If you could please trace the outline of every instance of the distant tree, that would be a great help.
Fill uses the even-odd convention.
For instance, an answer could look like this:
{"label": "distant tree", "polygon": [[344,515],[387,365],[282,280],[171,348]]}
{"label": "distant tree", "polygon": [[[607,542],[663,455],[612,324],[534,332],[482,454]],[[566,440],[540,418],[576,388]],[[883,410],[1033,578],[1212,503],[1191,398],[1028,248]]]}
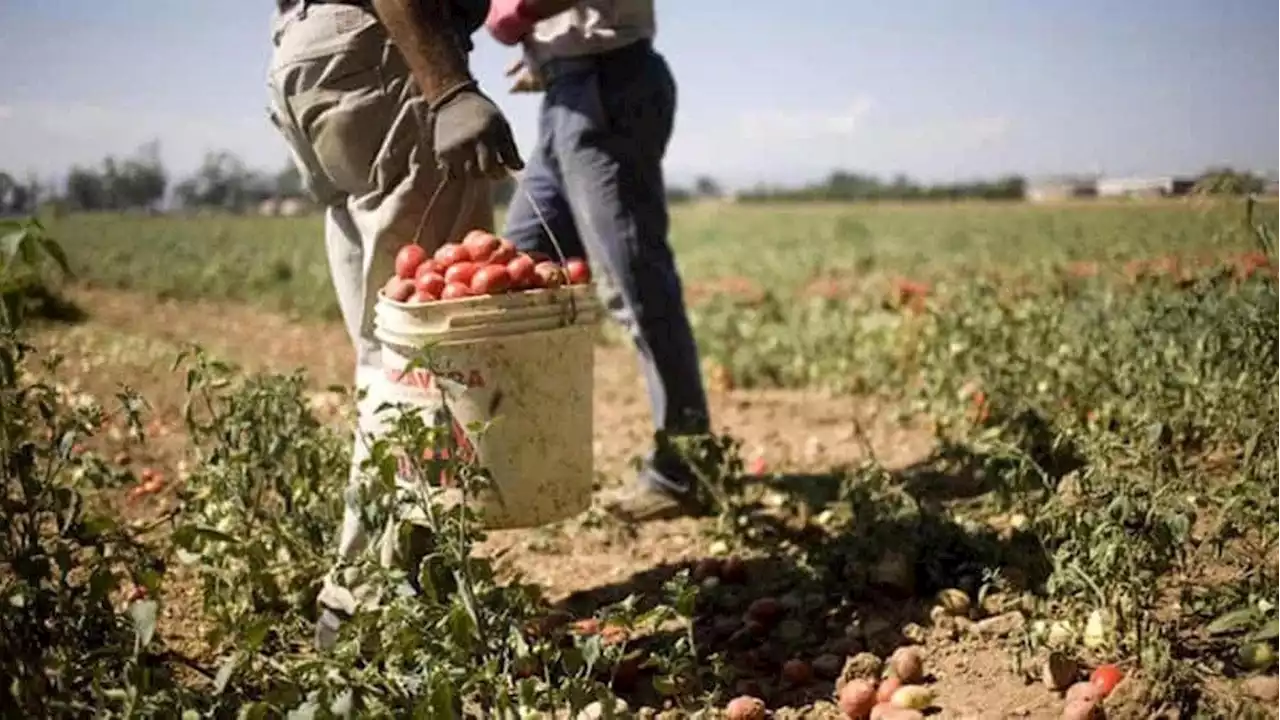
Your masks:
{"label": "distant tree", "polygon": [[738,196],[741,201],[758,202],[773,200],[804,201],[931,200],[979,199],[998,200],[1023,198],[1026,187],[1025,177],[1013,175],[989,181],[979,181],[923,185],[902,174],[896,175],[888,182],[869,174],[836,169],[824,181],[799,187],[783,188],[757,187]]}
{"label": "distant tree", "polygon": [[669,204],[681,204],[690,201],[694,195],[686,188],[675,186],[668,186],[666,189],[666,199]]}
{"label": "distant tree", "polygon": [[[90,211],[153,208],[163,199],[167,186],[167,174],[160,160],[158,143],[153,141],[144,145],[132,156],[121,162],[109,156],[102,161],[100,170],[76,166],[69,173],[66,184],[66,200],[73,209]],[[33,181],[30,189],[38,195],[39,185]]]}
{"label": "distant tree", "polygon": [[71,209],[87,211],[101,210],[107,207],[107,192],[104,186],[103,178],[96,171],[78,166],[73,166],[68,175],[66,183],[66,194],[68,203]]}
{"label": "distant tree", "polygon": [[1213,167],[1206,170],[1200,174],[1196,180],[1193,192],[1197,194],[1220,194],[1237,195],[1262,193],[1266,187],[1266,181],[1264,177],[1247,172],[1235,170],[1229,167]]}
{"label": "distant tree", "polygon": [[278,175],[268,176],[252,171],[235,155],[227,151],[208,152],[201,165],[193,175],[179,183],[175,188],[175,195],[181,205],[188,208],[210,208],[233,212],[241,212],[277,195],[280,179]]}
{"label": "distant tree", "polygon": [[700,176],[695,179],[693,193],[699,197],[708,198],[717,198],[722,197],[723,191],[718,182],[714,179],[708,176]]}
{"label": "distant tree", "polygon": [[290,162],[275,176],[274,189],[277,198],[303,198],[307,193],[302,181],[301,175],[296,165]]}

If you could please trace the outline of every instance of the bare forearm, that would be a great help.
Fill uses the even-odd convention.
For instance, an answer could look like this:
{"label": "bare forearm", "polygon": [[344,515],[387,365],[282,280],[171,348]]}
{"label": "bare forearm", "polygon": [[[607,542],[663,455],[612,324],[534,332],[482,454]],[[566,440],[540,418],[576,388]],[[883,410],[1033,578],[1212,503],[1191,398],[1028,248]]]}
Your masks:
{"label": "bare forearm", "polygon": [[400,51],[423,96],[430,102],[439,98],[447,91],[471,80],[465,57],[453,36],[453,31],[442,9],[444,3],[412,0],[372,0],[373,9],[384,25],[391,40]]}
{"label": "bare forearm", "polygon": [[572,8],[578,4],[578,0],[524,0],[524,6],[527,13],[534,18],[541,20],[554,16]]}

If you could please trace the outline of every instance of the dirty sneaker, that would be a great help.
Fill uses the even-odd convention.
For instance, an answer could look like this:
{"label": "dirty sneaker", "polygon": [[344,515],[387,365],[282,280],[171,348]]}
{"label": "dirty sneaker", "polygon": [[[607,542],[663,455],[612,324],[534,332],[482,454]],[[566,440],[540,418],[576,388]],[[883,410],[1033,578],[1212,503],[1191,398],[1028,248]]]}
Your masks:
{"label": "dirty sneaker", "polygon": [[605,511],[627,521],[635,523],[669,519],[687,515],[700,515],[707,510],[694,490],[697,481],[690,470],[677,460],[655,460],[651,458],[646,460],[633,483],[601,492],[601,505]]}

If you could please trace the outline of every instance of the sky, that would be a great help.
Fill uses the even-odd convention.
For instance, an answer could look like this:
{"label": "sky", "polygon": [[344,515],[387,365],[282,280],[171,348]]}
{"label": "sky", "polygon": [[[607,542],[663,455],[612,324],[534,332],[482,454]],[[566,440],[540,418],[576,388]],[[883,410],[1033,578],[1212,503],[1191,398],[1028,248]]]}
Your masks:
{"label": "sky", "polygon": [[[1015,172],[1033,177],[1078,171],[1132,176],[1192,173],[1217,163],[1264,172],[1276,169],[1280,128],[1278,6],[1273,0],[789,0],[657,0],[657,47],[667,58],[679,84],[676,128],[665,162],[669,183],[685,183],[707,174],[728,187],[807,182],[839,169],[946,182]],[[264,113],[272,0],[0,0],[0,44],[9,60],[0,69],[0,168],[18,176],[59,177],[72,163],[95,164],[108,154],[127,155],[149,140],[158,139],[166,166],[175,177],[194,171],[207,151],[227,149],[258,169],[279,170],[288,162],[288,152]],[[538,96],[509,94],[502,69],[518,54],[478,31],[472,73],[507,114],[522,152],[529,153],[536,137]]]}

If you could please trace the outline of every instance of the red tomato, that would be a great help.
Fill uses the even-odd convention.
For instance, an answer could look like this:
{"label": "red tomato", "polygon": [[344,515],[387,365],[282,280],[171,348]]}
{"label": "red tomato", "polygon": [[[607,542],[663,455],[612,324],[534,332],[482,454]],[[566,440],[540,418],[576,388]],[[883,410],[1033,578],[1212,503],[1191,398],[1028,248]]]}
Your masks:
{"label": "red tomato", "polygon": [[441,300],[450,300],[470,297],[472,294],[469,288],[465,285],[458,283],[448,283],[441,294]]}
{"label": "red tomato", "polygon": [[580,258],[569,258],[565,267],[569,283],[574,285],[587,283],[590,279],[590,270],[586,261]]}
{"label": "red tomato", "polygon": [[883,703],[889,702],[895,691],[902,686],[902,681],[895,676],[890,676],[883,679],[879,685],[876,692],[876,701]]}
{"label": "red tomato", "polygon": [[444,269],[434,258],[428,258],[418,267],[414,277],[417,279],[428,273],[434,273],[443,275]]}
{"label": "red tomato", "polygon": [[534,269],[536,280],[536,287],[552,289],[559,287],[565,283],[564,271],[556,264],[550,261],[544,261],[536,265]]}
{"label": "red tomato", "polygon": [[472,230],[463,239],[462,246],[471,260],[478,262],[487,261],[494,251],[498,249],[500,242],[496,236],[484,230]]}
{"label": "red tomato", "polygon": [[1096,687],[1101,693],[1103,697],[1108,696],[1119,682],[1123,679],[1123,673],[1113,664],[1104,664],[1094,669],[1090,676],[1090,683]]}
{"label": "red tomato", "polygon": [[447,269],[457,263],[463,261],[470,260],[469,255],[458,243],[446,243],[435,252],[433,258],[439,265],[441,269]]}
{"label": "red tomato", "polygon": [[408,301],[409,303],[418,304],[424,304],[433,302],[439,299],[439,296],[428,293],[424,293],[421,289],[415,291]]}
{"label": "red tomato", "polygon": [[457,283],[463,285],[469,285],[473,276],[481,266],[476,263],[469,261],[463,261],[449,267],[444,274],[444,278],[447,283]]}
{"label": "red tomato", "polygon": [[420,274],[415,284],[417,294],[422,295],[429,296],[431,300],[439,299],[442,292],[447,283],[444,277],[437,273],[425,273]]}
{"label": "red tomato", "polygon": [[489,256],[488,261],[493,264],[501,264],[505,265],[515,258],[517,251],[515,247],[510,241],[500,238],[498,245]]}
{"label": "red tomato", "polygon": [[383,288],[383,292],[389,299],[401,302],[405,301],[411,296],[414,291],[414,286],[413,281],[396,275],[392,277]]}
{"label": "red tomato", "polygon": [[511,279],[512,287],[518,289],[526,289],[532,287],[535,279],[534,271],[535,262],[528,254],[519,254],[507,264],[507,270]]}
{"label": "red tomato", "polygon": [[472,292],[478,295],[488,295],[501,293],[510,289],[511,279],[505,265],[487,265],[475,272],[470,285]]}
{"label": "red tomato", "polygon": [[397,276],[401,278],[413,278],[418,266],[427,259],[427,251],[419,245],[411,243],[404,246],[398,251],[395,260],[395,271]]}

